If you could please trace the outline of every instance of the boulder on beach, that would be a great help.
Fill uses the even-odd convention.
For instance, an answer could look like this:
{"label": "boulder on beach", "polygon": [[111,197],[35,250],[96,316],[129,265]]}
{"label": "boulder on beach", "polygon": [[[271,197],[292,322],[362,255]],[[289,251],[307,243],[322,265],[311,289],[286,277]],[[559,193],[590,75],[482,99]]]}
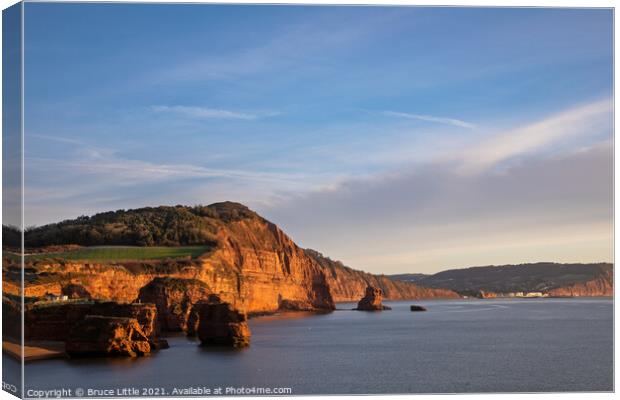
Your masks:
{"label": "boulder on beach", "polygon": [[417,305],[411,305],[410,307],[410,311],[414,312],[419,311],[427,311],[427,309],[425,307]]}
{"label": "boulder on beach", "polygon": [[66,342],[66,353],[73,357],[102,356],[118,356],[135,357],[148,355],[151,351],[151,344],[149,338],[143,331],[136,318],[93,316],[89,315],[74,325]]}
{"label": "boulder on beach", "polygon": [[370,286],[368,286],[365,291],[365,295],[358,303],[356,310],[365,311],[372,311],[391,310],[391,308],[382,304],[383,294],[381,289]]}
{"label": "boulder on beach", "polygon": [[244,347],[249,345],[251,334],[247,321],[247,315],[238,310],[234,309],[230,303],[210,301],[195,305],[197,309],[195,314],[198,320],[197,334],[203,346],[210,346],[214,345],[236,347]]}

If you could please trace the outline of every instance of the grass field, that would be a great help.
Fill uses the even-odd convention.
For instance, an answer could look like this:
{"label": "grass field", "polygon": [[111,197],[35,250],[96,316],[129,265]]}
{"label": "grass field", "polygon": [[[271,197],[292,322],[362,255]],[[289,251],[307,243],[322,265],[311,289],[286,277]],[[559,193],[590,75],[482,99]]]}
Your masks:
{"label": "grass field", "polygon": [[95,261],[99,262],[110,261],[154,260],[170,258],[172,259],[188,257],[195,258],[210,250],[211,246],[192,246],[170,247],[145,247],[123,246],[97,246],[95,247],[87,247],[71,251],[56,253],[35,254],[27,255],[25,260],[38,260],[43,259],[58,258],[75,261]]}

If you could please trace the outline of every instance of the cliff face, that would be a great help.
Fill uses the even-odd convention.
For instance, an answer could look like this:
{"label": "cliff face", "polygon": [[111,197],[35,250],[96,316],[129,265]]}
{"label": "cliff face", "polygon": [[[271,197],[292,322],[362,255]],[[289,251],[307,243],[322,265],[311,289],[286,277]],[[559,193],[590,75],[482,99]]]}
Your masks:
{"label": "cliff face", "polygon": [[72,357],[113,356],[124,356],[135,357],[147,355],[151,352],[151,339],[144,333],[141,324],[134,318],[120,317],[86,316],[83,320],[79,321],[73,326],[67,339],[65,348],[68,355]]}
{"label": "cliff face", "polygon": [[459,296],[456,292],[446,289],[436,289],[423,287],[412,283],[392,280],[385,276],[369,274],[365,272],[352,269],[343,265],[340,262],[332,260],[313,250],[307,249],[306,253],[320,264],[326,273],[327,278],[334,300],[338,302],[343,301],[357,301],[364,294],[367,287],[371,286],[382,290],[384,299],[391,300],[426,299],[439,298],[458,298]]}
{"label": "cliff face", "polygon": [[153,303],[157,308],[158,319],[160,326],[163,331],[186,331],[188,318],[193,305],[202,300],[206,299],[211,292],[207,285],[201,281],[194,279],[164,278],[158,277],[145,286],[140,289],[138,300],[141,303]]}
{"label": "cliff face", "polygon": [[456,292],[446,289],[436,289],[423,287],[410,283],[393,281],[386,277],[374,275],[360,271],[341,269],[336,269],[332,272],[332,276],[328,275],[328,279],[335,301],[354,301],[360,298],[359,293],[364,293],[365,287],[370,286],[380,288],[384,294],[384,299],[391,300],[426,299],[455,298],[461,297]]}
{"label": "cliff face", "polygon": [[333,309],[334,303],[324,270],[275,225],[259,217],[231,222],[218,232],[218,247],[202,260],[201,270],[198,278],[204,281],[218,293],[234,293],[234,300],[222,295],[224,301],[231,301],[235,307],[251,312],[273,311],[280,308],[283,303],[297,303],[300,308]]}
{"label": "cliff face", "polygon": [[122,317],[135,319],[141,327],[141,332],[154,341],[159,331],[157,324],[157,311],[155,306],[151,304],[120,304],[112,302],[103,303],[61,303],[42,306],[27,306],[24,315],[24,336],[26,340],[49,340],[66,341],[73,327],[89,315],[112,317]]}
{"label": "cliff face", "polygon": [[597,296],[605,297],[614,295],[613,284],[613,269],[607,269],[601,271],[600,275],[593,279],[585,282],[557,288],[553,289],[548,292],[550,296],[563,297],[580,297],[584,296],[588,297]]}
{"label": "cliff face", "polygon": [[[386,299],[407,299],[449,297],[457,297],[456,293],[448,290],[423,288],[406,282],[395,282],[384,276],[376,276],[337,265],[332,261],[300,248],[275,225],[255,214],[243,206],[226,203],[225,206],[214,205],[214,215],[202,217],[212,239],[216,244],[205,254],[194,260],[180,260],[102,263],[40,260],[32,262],[27,271],[25,296],[40,297],[47,293],[60,294],[63,287],[73,284],[81,285],[94,299],[104,299],[130,303],[139,297],[141,289],[158,277],[196,280],[204,283],[211,293],[219,295],[222,300],[247,313],[268,312],[284,309],[315,309],[330,310],[334,308],[334,301],[359,300],[368,285],[382,289]],[[158,304],[152,297],[148,301]],[[160,307],[170,309],[170,304]]]}

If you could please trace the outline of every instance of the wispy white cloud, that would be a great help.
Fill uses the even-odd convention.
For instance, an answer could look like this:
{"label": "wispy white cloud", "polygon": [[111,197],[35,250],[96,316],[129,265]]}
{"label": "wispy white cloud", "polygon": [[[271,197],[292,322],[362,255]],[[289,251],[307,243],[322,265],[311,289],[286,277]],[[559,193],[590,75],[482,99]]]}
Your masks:
{"label": "wispy white cloud", "polygon": [[459,162],[459,171],[463,173],[475,173],[517,156],[534,153],[547,148],[564,140],[595,135],[600,135],[602,131],[611,129],[613,108],[613,99],[604,99],[558,112],[541,120],[499,134],[495,132],[484,139],[460,150],[456,153],[447,156]]}
{"label": "wispy white cloud", "polygon": [[174,114],[191,118],[202,119],[229,119],[252,120],[279,115],[277,112],[254,112],[254,113],[234,111],[224,109],[190,106],[184,106],[180,105],[170,106],[157,105],[150,108],[154,113],[161,113]]}
{"label": "wispy white cloud", "polygon": [[[329,64],[330,55],[348,48],[352,45],[359,45],[378,30],[395,26],[393,22],[404,17],[403,12],[378,14],[365,18],[364,23],[352,24],[343,24],[340,18],[329,17],[311,18],[304,22],[297,22],[279,28],[277,34],[265,41],[259,37],[250,39],[246,48],[242,46],[224,57],[213,54],[199,55],[193,59],[185,59],[175,65],[168,65],[147,77],[151,81],[161,82],[221,80],[234,80],[250,76],[259,76],[263,82],[265,73],[274,74],[285,79],[292,77],[315,73],[319,69],[325,69]],[[273,77],[267,81],[273,86],[274,82]]]}
{"label": "wispy white cloud", "polygon": [[57,171],[78,172],[81,177],[94,176],[101,178],[110,177],[117,186],[159,182],[177,179],[206,178],[219,178],[238,179],[265,182],[285,182],[296,183],[308,178],[308,174],[298,173],[284,173],[253,171],[237,169],[227,169],[209,168],[197,165],[183,164],[156,163],[134,159],[127,159],[109,155],[106,151],[96,151],[89,150],[83,152],[84,156],[70,159],[57,159],[34,157],[27,157],[28,164],[35,168],[46,168],[48,172]]}
{"label": "wispy white cloud", "polygon": [[[613,259],[613,146],[606,141],[594,146],[551,156],[536,157],[527,163],[516,164],[502,171],[482,170],[475,174],[460,175],[449,162],[431,163],[390,175],[383,174],[365,179],[352,179],[334,188],[299,196],[258,211],[277,222],[303,246],[320,249],[352,266],[377,272],[428,272],[449,267],[539,261],[543,260],[581,262],[609,261]],[[377,232],[381,232],[381,240],[377,242]],[[331,232],[325,236],[326,225]]]}
{"label": "wispy white cloud", "polygon": [[285,193],[300,193],[319,189],[323,183],[335,180],[332,176],[301,171],[274,171],[246,168],[216,168],[186,163],[157,162],[123,157],[113,150],[104,148],[80,147],[68,151],[65,159],[38,157],[27,157],[26,161],[30,171],[38,171],[37,177],[32,175],[25,190],[28,212],[28,225],[47,223],[105,210],[149,205],[172,204],[194,204],[230,200],[242,202],[251,206],[262,204],[266,206],[277,200]]}
{"label": "wispy white cloud", "polygon": [[469,122],[458,119],[426,115],[400,112],[390,111],[383,111],[382,114],[389,116],[417,120],[437,123],[472,129],[476,128],[476,125]]}
{"label": "wispy white cloud", "polygon": [[[496,263],[513,263],[544,260],[582,262],[612,260],[613,184],[613,104],[610,98],[564,109],[535,122],[526,122],[514,128],[459,136],[457,146],[448,147],[431,159],[413,164],[405,162],[395,169],[346,180],[326,189],[285,199],[282,203],[260,210],[270,218],[279,222],[303,245],[318,248],[357,267],[379,272],[429,271],[448,267]],[[382,232],[383,240],[377,245],[375,232]],[[324,237],[324,226],[330,226],[330,237]],[[528,162],[513,162],[516,158]],[[372,248],[368,253],[361,249]]]}

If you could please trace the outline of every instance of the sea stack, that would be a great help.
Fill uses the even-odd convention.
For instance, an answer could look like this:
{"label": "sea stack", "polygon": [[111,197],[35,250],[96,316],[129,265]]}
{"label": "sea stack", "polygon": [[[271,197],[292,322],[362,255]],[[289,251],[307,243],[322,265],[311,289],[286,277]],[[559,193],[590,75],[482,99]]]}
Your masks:
{"label": "sea stack", "polygon": [[370,286],[368,286],[365,291],[365,295],[358,303],[356,310],[365,311],[372,311],[391,310],[391,308],[382,304],[383,293],[381,289]]}
{"label": "sea stack", "polygon": [[229,303],[221,302],[210,302],[195,305],[199,308],[198,313],[198,326],[197,330],[198,336],[203,346],[217,346],[244,347],[248,346],[250,342],[251,333],[247,323],[247,315],[235,309]]}

